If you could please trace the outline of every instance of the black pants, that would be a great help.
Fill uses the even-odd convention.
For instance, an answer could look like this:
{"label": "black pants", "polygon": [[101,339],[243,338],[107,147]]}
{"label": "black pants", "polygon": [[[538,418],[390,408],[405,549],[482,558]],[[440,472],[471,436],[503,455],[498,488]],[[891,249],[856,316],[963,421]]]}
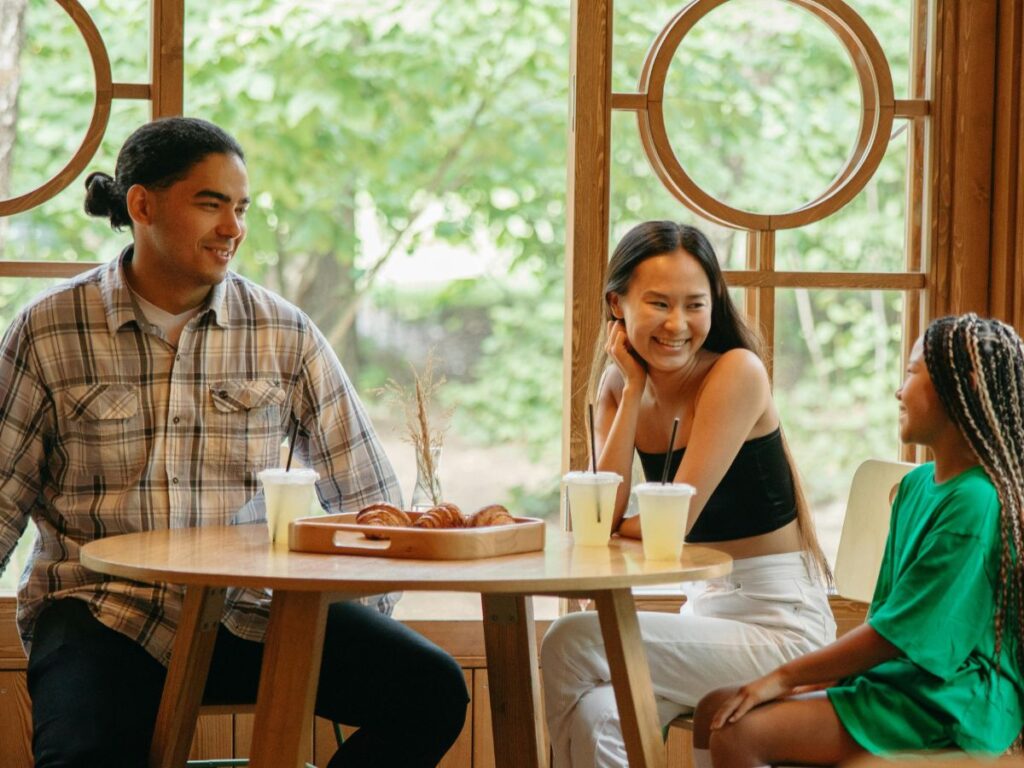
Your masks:
{"label": "black pants", "polygon": [[[340,603],[330,606],[315,707],[316,715],[359,728],[330,761],[330,768],[366,766],[435,766],[458,736],[465,720],[468,697],[461,669],[448,654],[402,624],[358,603]],[[65,598],[47,607],[37,621],[28,666],[28,682],[34,726],[33,747],[36,768],[144,768],[167,670],[137,643],[97,622],[84,602]],[[219,630],[204,697],[206,703],[251,703],[255,700],[264,645],[236,638],[222,626]]]}

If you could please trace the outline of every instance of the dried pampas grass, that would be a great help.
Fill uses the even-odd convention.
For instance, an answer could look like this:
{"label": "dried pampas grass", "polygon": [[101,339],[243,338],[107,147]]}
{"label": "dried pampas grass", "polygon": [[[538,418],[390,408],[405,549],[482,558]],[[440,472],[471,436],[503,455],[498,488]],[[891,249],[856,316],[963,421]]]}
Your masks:
{"label": "dried pampas grass", "polygon": [[436,356],[431,349],[421,373],[410,363],[412,374],[412,385],[407,387],[390,378],[376,392],[401,406],[404,412],[406,433],[403,439],[414,446],[418,473],[422,478],[429,478],[430,492],[434,506],[441,503],[439,483],[437,477],[436,459],[440,453],[452,410],[446,410],[437,415],[432,425],[431,414],[435,394],[446,381],[443,375],[435,379]]}

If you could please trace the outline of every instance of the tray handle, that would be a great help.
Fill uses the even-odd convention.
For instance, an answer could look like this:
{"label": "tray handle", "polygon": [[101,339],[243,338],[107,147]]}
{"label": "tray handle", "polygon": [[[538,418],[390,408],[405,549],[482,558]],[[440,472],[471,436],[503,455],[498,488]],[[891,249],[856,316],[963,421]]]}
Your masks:
{"label": "tray handle", "polygon": [[371,539],[367,538],[359,539],[352,537],[350,532],[340,530],[333,532],[330,541],[333,551],[340,553],[360,553],[373,552],[385,555],[391,549],[392,543],[391,539]]}

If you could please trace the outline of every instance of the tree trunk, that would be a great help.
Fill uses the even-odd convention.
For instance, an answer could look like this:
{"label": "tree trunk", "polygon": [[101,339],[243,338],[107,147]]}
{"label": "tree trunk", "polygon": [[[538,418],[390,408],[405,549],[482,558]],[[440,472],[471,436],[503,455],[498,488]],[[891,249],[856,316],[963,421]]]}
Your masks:
{"label": "tree trunk", "polygon": [[[20,56],[24,38],[24,18],[28,0],[0,0],[0,200],[9,198],[11,194],[11,173],[17,121],[17,107],[20,82]],[[2,259],[6,237],[7,220],[0,216],[0,257]]]}

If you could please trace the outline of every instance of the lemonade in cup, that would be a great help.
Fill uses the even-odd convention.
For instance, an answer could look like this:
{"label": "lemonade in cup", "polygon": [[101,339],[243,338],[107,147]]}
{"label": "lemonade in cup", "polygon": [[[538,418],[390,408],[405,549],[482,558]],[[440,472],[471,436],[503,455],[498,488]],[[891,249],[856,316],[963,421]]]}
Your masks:
{"label": "lemonade in cup", "polygon": [[613,472],[598,472],[574,471],[566,474],[563,478],[567,493],[567,502],[575,545],[588,546],[607,546],[610,537],[612,520],[614,515],[616,491],[623,478],[618,474]]}
{"label": "lemonade in cup", "polygon": [[314,514],[319,508],[313,508],[316,497],[315,484],[319,477],[317,472],[308,468],[274,468],[263,470],[258,474],[258,478],[263,485],[264,490],[267,525],[272,546],[281,549],[289,549],[289,524],[296,519]]}

